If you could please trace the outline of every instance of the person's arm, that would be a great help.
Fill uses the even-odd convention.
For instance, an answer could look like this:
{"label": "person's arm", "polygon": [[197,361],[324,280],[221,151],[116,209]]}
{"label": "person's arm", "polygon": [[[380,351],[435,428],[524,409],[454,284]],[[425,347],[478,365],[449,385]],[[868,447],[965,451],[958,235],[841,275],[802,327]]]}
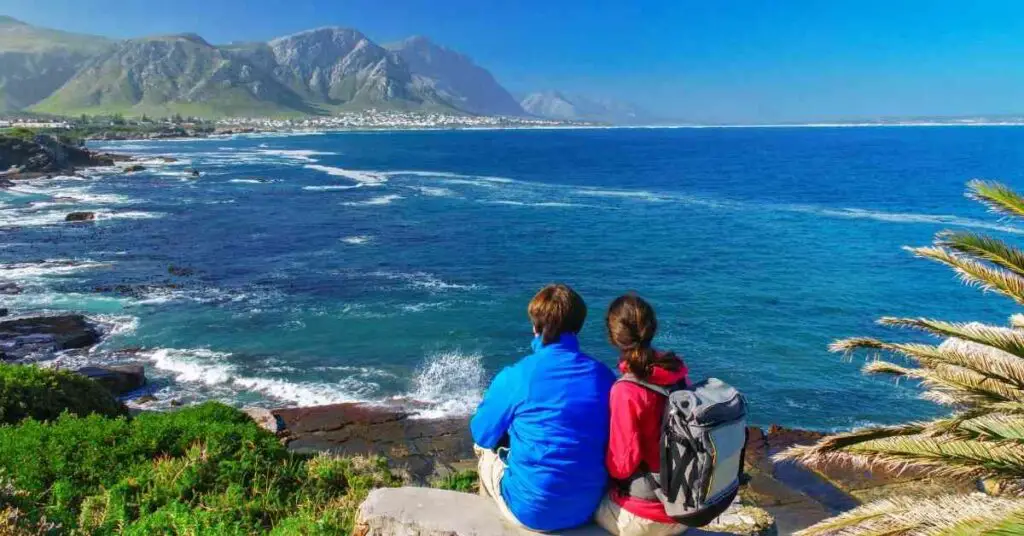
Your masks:
{"label": "person's arm", "polygon": [[618,480],[624,480],[632,476],[641,463],[641,454],[639,424],[639,415],[640,411],[639,402],[634,389],[624,384],[618,384],[612,388],[610,395],[610,409],[611,417],[610,426],[609,445],[606,457],[606,466],[611,478]]}
{"label": "person's arm", "polygon": [[492,382],[470,423],[471,433],[475,443],[481,447],[488,449],[496,449],[508,433],[516,407],[520,404],[519,390],[514,379],[514,369],[510,367],[500,372]]}

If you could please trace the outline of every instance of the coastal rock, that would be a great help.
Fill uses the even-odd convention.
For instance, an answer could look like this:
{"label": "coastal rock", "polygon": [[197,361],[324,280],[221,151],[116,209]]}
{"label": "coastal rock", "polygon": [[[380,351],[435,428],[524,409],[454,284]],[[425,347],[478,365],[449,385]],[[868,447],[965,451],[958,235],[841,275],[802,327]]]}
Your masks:
{"label": "coastal rock", "polygon": [[143,405],[158,401],[157,397],[151,394],[146,394],[132,400],[136,404]]}
{"label": "coastal rock", "polygon": [[348,403],[314,407],[275,409],[270,413],[283,424],[283,431],[277,432],[287,443],[289,449],[300,452],[327,452],[350,455],[382,455],[388,457],[397,467],[405,469],[416,483],[425,483],[436,473],[451,469],[452,464],[473,457],[467,418],[417,419],[410,414],[400,410]]}
{"label": "coastal rock", "polygon": [[139,164],[130,165],[125,167],[123,171],[128,173],[144,171],[146,169],[145,166]]}
{"label": "coastal rock", "polygon": [[105,165],[112,165],[113,161],[109,155],[96,154],[84,148],[66,143],[50,135],[42,134],[30,139],[8,136],[0,136],[0,170],[16,169],[19,174],[71,172],[76,167],[83,167]]}
{"label": "coastal rock", "polygon": [[9,315],[9,310],[6,308],[0,308],[0,317],[5,317]]}
{"label": "coastal rock", "polygon": [[18,285],[12,282],[0,282],[0,295],[16,295],[22,293],[22,288]]}
{"label": "coastal rock", "polygon": [[[428,488],[404,487],[373,490],[360,506],[353,534],[357,536],[536,536],[540,533],[514,526],[505,520],[492,501],[481,496]],[[686,534],[696,536],[726,535],[733,534],[750,535],[771,534],[775,532],[770,515],[758,509],[736,505],[720,517],[729,524],[718,522],[702,529],[692,529]],[[607,536],[607,532],[594,524],[569,530],[544,533],[571,536]]]}
{"label": "coastal rock", "polygon": [[182,277],[186,277],[194,275],[195,270],[191,268],[180,266],[172,265],[168,267],[168,273],[172,275]]}
{"label": "coastal rock", "polygon": [[70,222],[77,222],[94,221],[96,216],[94,212],[73,212],[66,215],[65,221]]}
{"label": "coastal rock", "polygon": [[83,315],[73,314],[64,315],[27,317],[14,318],[0,321],[0,348],[6,355],[8,359],[19,359],[35,353],[88,347],[99,341],[99,332]]}
{"label": "coastal rock", "polygon": [[78,369],[76,373],[87,377],[101,384],[116,396],[121,396],[142,387],[146,382],[144,366],[136,364],[108,366],[89,366]]}

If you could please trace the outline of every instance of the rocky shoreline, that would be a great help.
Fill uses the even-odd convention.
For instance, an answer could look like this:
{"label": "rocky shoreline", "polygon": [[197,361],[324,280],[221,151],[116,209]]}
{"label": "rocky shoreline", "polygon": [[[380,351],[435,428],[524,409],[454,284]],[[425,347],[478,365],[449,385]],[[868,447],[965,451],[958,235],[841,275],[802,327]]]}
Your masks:
{"label": "rocky shoreline", "polygon": [[[244,409],[259,424],[276,435],[291,450],[304,453],[327,452],[346,455],[378,455],[386,457],[397,470],[404,471],[411,483],[426,484],[457,471],[475,468],[467,417],[419,418],[414,409],[392,406],[343,403],[313,407],[249,408]],[[780,533],[788,533],[855,507],[859,504],[895,493],[930,496],[962,489],[965,485],[925,478],[912,472],[872,472],[838,466],[815,472],[788,462],[775,462],[770,457],[790,446],[812,442],[821,437],[822,433],[772,426],[766,429],[750,426],[746,448],[746,481],[741,495],[745,503],[762,508],[775,517]],[[31,363],[65,352],[87,352],[102,340],[102,330],[85,316],[74,314],[10,316],[0,319],[0,362]],[[126,363],[115,366],[85,366],[74,371],[100,383],[122,400],[135,401],[141,409],[153,396],[146,391],[145,364],[131,362],[132,349],[126,349]]]}

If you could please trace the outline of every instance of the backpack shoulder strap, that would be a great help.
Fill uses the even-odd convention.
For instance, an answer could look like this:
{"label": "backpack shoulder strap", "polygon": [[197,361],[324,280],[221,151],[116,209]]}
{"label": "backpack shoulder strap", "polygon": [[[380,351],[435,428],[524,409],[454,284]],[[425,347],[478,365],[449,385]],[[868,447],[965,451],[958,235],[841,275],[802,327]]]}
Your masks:
{"label": "backpack shoulder strap", "polygon": [[665,387],[657,385],[641,380],[631,373],[627,373],[620,377],[617,381],[633,383],[666,397],[670,395],[671,391]]}

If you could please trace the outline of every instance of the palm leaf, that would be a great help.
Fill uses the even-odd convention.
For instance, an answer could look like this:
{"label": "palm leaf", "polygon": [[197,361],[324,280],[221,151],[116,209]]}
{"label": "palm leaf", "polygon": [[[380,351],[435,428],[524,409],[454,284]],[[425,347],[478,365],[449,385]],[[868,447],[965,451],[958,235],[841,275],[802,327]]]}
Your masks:
{"label": "palm leaf", "polygon": [[955,338],[994,348],[1024,359],[1024,331],[1001,327],[987,325],[975,322],[967,323],[955,323],[923,318],[903,318],[883,317],[878,323],[887,326],[913,328],[928,332],[938,336]]}
{"label": "palm leaf", "polygon": [[980,180],[973,180],[968,183],[968,190],[967,197],[980,202],[994,212],[1013,217],[1024,217],[1024,198],[1005,185],[999,183]]}
{"label": "palm leaf", "polygon": [[998,268],[962,255],[957,254],[950,250],[942,247],[906,247],[905,249],[919,257],[930,259],[952,267],[962,281],[969,286],[974,286],[986,291],[995,292],[1009,297],[1018,303],[1024,305],[1024,278],[1012,272]]}
{"label": "palm leaf", "polygon": [[898,435],[863,441],[845,445],[838,449],[830,449],[830,444],[820,442],[814,445],[792,447],[776,456],[782,460],[793,460],[813,468],[823,468],[834,465],[846,465],[868,470],[879,468],[896,473],[912,470],[924,476],[939,477],[977,478],[982,477],[1000,480],[1018,479],[1024,476],[1024,450],[1018,443],[974,440],[951,437],[933,437],[926,434],[912,435]]}
{"label": "palm leaf", "polygon": [[873,535],[940,536],[994,534],[1020,534],[1022,529],[1020,522],[1024,513],[1024,500],[990,497],[979,493],[968,495],[954,495],[932,498],[917,498],[897,497],[884,499],[867,504],[798,532],[797,536],[864,536]]}
{"label": "palm leaf", "polygon": [[879,350],[903,355],[927,367],[945,364],[959,366],[1013,385],[1018,388],[1024,388],[1024,360],[997,349],[957,339],[948,339],[939,346],[915,343],[889,343],[873,338],[862,337],[845,339],[830,344],[830,351],[847,353],[859,349]]}
{"label": "palm leaf", "polygon": [[1024,275],[1024,251],[1011,246],[1000,240],[970,232],[960,232],[946,231],[939,234],[935,242],[937,246],[942,246],[967,255],[985,260],[1007,269],[1019,275]]}
{"label": "palm leaf", "polygon": [[883,361],[873,361],[862,367],[865,374],[883,374],[919,380],[925,387],[939,391],[956,405],[975,405],[998,402],[1017,402],[1024,403],[1024,390],[1015,387],[965,368],[951,365],[940,364],[930,368],[920,368],[906,367]]}

